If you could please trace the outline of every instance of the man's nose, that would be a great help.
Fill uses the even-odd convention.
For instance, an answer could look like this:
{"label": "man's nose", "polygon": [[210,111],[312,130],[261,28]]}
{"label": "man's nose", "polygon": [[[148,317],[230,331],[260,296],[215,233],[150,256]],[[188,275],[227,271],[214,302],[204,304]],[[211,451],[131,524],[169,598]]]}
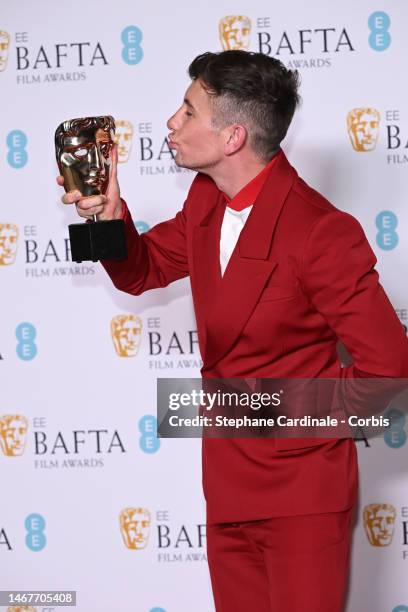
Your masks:
{"label": "man's nose", "polygon": [[173,130],[175,129],[174,120],[175,114],[168,119],[166,126],[167,125],[168,130]]}
{"label": "man's nose", "polygon": [[171,116],[167,122],[167,126],[169,130],[176,130],[178,127],[180,122],[179,119],[180,113],[180,109],[179,109]]}

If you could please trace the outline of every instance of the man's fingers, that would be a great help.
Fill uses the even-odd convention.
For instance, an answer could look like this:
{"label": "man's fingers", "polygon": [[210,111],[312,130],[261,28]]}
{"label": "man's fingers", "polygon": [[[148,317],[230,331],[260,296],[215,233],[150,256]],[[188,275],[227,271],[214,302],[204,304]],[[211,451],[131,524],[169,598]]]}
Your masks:
{"label": "man's fingers", "polygon": [[80,209],[87,210],[95,206],[104,205],[107,200],[106,196],[102,195],[83,197],[79,191],[72,191],[66,193],[62,198],[62,202],[65,204],[72,204],[74,203],[78,205]]}
{"label": "man's fingers", "polygon": [[74,191],[70,191],[66,193],[62,196],[61,201],[65,204],[72,204],[78,201],[82,196],[82,195],[79,191],[75,190]]}
{"label": "man's fingers", "polygon": [[107,202],[107,197],[103,195],[97,195],[95,196],[81,197],[78,201],[77,203],[80,209],[87,210],[96,206],[103,205]]}
{"label": "man's fingers", "polygon": [[77,204],[77,211],[79,216],[86,218],[92,218],[93,215],[98,215],[103,212],[104,206],[103,204],[96,205],[85,209],[80,207],[80,204]]}
{"label": "man's fingers", "polygon": [[99,195],[97,196],[91,196],[79,199],[76,203],[78,213],[81,212],[85,215],[91,215],[101,213],[107,200],[106,196]]}
{"label": "man's fingers", "polygon": [[108,220],[112,220],[112,216],[108,214],[104,213],[104,209],[102,209],[102,212],[98,212],[96,213],[98,218],[98,221]]}
{"label": "man's fingers", "polygon": [[111,155],[111,160],[110,175],[110,179],[113,180],[117,180],[117,174],[118,152],[118,145],[116,144],[112,146]]}

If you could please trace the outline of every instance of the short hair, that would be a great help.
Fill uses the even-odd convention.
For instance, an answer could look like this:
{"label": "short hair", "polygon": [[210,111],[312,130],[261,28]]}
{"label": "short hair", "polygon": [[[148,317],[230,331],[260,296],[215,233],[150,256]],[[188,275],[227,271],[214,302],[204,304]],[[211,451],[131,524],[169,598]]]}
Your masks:
{"label": "short hair", "polygon": [[300,79],[298,72],[287,69],[280,60],[259,53],[237,50],[228,50],[217,53],[207,52],[196,57],[189,66],[188,72],[191,79],[201,81],[207,93],[212,96],[214,113],[213,118],[213,127],[223,127],[232,123],[241,123],[247,128],[250,146],[257,155],[265,161],[269,161],[277,151],[288,130],[296,108],[300,101],[298,90]]}

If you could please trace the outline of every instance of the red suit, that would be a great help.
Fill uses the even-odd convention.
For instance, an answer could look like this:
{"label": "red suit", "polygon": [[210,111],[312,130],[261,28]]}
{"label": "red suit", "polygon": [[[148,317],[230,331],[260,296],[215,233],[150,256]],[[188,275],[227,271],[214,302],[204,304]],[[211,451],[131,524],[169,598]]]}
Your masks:
{"label": "red suit", "polygon": [[[408,342],[402,326],[380,284],[374,267],[375,257],[358,222],[350,215],[338,210],[303,181],[280,151],[241,234],[224,275],[220,276],[219,255],[220,229],[226,201],[211,178],[199,174],[193,182],[183,208],[173,219],[159,224],[141,236],[137,233],[127,210],[125,216],[129,255],[125,262],[104,262],[104,266],[119,289],[136,295],[190,275],[203,367],[201,376],[220,378],[404,377],[408,376]],[[207,506],[208,524],[239,523],[276,517],[282,522],[289,517],[344,512],[354,505],[357,489],[357,466],[355,446],[353,440],[275,439],[204,439],[203,444],[203,483]],[[342,369],[335,349],[339,338],[353,357],[353,365]],[[240,610],[231,593],[230,604],[219,596],[216,610]],[[217,577],[211,576],[217,602]],[[258,612],[276,608],[263,608],[260,603],[253,610]],[[292,610],[285,594],[285,609]],[[310,612],[304,605],[301,612]]]}

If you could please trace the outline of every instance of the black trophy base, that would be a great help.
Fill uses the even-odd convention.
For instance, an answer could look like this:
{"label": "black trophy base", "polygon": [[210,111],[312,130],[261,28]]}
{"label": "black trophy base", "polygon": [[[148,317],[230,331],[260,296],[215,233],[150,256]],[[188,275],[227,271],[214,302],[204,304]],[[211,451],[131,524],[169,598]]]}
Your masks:
{"label": "black trophy base", "polygon": [[119,220],[103,221],[99,221],[88,223],[72,224],[68,226],[71,249],[71,256],[73,261],[79,263],[84,261],[117,260],[126,258],[127,254],[124,220]]}

